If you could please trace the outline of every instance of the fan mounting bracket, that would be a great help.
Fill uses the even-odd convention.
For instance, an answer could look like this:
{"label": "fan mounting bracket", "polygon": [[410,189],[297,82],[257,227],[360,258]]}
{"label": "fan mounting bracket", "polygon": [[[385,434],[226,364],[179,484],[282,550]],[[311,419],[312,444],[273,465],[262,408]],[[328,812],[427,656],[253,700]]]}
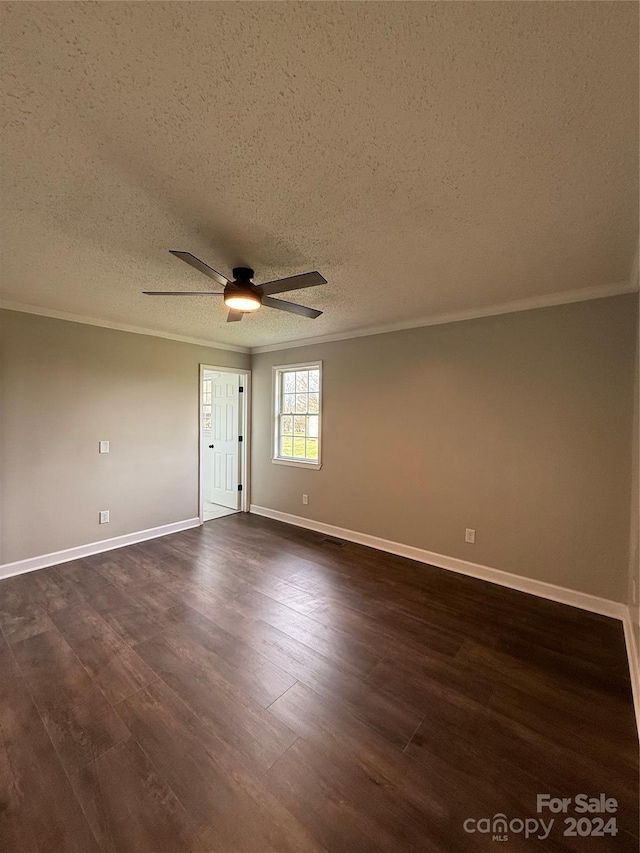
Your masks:
{"label": "fan mounting bracket", "polygon": [[253,279],[255,273],[253,269],[246,267],[235,267],[232,271],[233,276],[235,280],[241,281],[245,281]]}

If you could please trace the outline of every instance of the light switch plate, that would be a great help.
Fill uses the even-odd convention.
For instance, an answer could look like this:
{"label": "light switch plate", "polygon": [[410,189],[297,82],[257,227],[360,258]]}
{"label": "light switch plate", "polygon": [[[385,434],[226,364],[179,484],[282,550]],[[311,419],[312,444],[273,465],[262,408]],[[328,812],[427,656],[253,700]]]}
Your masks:
{"label": "light switch plate", "polygon": [[110,451],[110,442],[108,441],[102,440],[100,441],[99,442],[99,453],[109,453]]}

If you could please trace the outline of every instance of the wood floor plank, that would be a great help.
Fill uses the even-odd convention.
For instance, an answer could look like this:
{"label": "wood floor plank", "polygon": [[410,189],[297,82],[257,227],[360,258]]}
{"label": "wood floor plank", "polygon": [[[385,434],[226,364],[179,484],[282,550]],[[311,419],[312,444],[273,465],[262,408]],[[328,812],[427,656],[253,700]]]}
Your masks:
{"label": "wood floor plank", "polygon": [[[86,560],[55,567],[59,578],[75,588],[78,593],[97,611],[124,640],[130,644],[140,642],[157,633],[164,627],[163,614],[168,608],[176,605],[178,601],[165,586],[154,579],[149,580],[145,573],[144,584],[132,583],[128,585],[122,582],[116,587]],[[121,556],[120,565],[126,561]],[[111,565],[106,560],[102,565]],[[106,552],[110,556],[114,552]]]}
{"label": "wood floor plank", "polygon": [[[591,724],[598,719],[604,727],[610,728],[613,717],[616,737],[623,736],[635,742],[635,734],[625,714],[629,701],[629,680],[607,670],[601,677],[591,676],[585,667],[572,664],[571,659],[557,653],[546,650],[540,655],[540,649],[531,650],[528,656],[522,657],[523,648],[510,655],[502,645],[495,647],[473,641],[466,641],[456,655],[456,660],[471,667],[478,676],[490,680],[495,688],[505,685],[539,698],[545,697],[562,711],[578,712],[587,717]],[[623,731],[616,726],[617,720],[622,724]]]}
{"label": "wood floor plank", "polygon": [[[536,599],[532,596],[522,596],[530,600],[525,603],[533,617],[521,620],[512,612],[499,639],[498,646],[505,649],[514,641],[514,645],[523,644],[532,651],[536,649],[541,653],[554,652],[577,661],[583,660],[593,671],[607,669],[628,677],[623,627],[620,621],[551,601]],[[589,655],[584,655],[585,647],[589,649]]]}
{"label": "wood floor plank", "polygon": [[118,709],[138,742],[197,824],[206,849],[237,853],[318,853],[321,849],[291,815],[245,765],[242,755],[212,733],[164,683],[156,682],[123,702]]}
{"label": "wood floor plank", "polygon": [[336,788],[331,779],[326,779],[309,764],[304,753],[294,744],[269,775],[267,783],[289,811],[293,813],[315,839],[329,851],[347,850],[351,853],[382,853],[389,848],[380,837],[379,827],[369,814],[363,813],[345,798],[342,791]]}
{"label": "wood floor plank", "polygon": [[130,739],[119,744],[72,777],[75,790],[103,853],[205,853],[197,838],[196,827],[167,784],[161,778],[134,740]]}
{"label": "wood floor plank", "polygon": [[[321,789],[331,792],[324,798],[337,799],[359,817],[348,821],[361,828],[360,820],[367,815],[364,827],[369,832],[380,820],[381,826],[375,830],[376,839],[383,841],[383,849],[396,851],[429,849],[447,851],[484,850],[486,842],[467,838],[461,830],[463,822],[469,816],[502,812],[513,815],[535,813],[536,796],[541,783],[531,777],[516,763],[508,765],[497,752],[484,767],[472,752],[477,740],[464,740],[462,748],[456,750],[458,733],[463,730],[464,717],[450,713],[438,719],[430,712],[419,730],[432,733],[439,749],[431,753],[410,747],[405,754],[398,753],[347,715],[338,703],[332,703],[297,684],[269,709],[300,735],[299,740],[265,777],[272,789],[301,820],[310,820],[307,828],[326,844],[330,844],[327,835],[345,819],[341,813],[335,814],[329,808],[309,805]],[[577,839],[579,844],[550,842],[545,850],[575,850],[585,839]],[[510,843],[517,850],[528,850],[530,842],[511,838]],[[489,729],[478,734],[494,743]],[[365,847],[369,840],[352,841]],[[627,838],[620,849],[629,850]],[[539,757],[532,748],[528,757]],[[549,791],[548,778],[541,786]],[[632,815],[623,811],[625,821]],[[476,743],[483,748],[480,736]]]}
{"label": "wood floor plank", "polygon": [[[618,766],[622,765],[634,769],[637,765],[637,739],[631,726],[619,724],[618,720],[612,715],[608,726],[603,725],[596,730],[581,708],[572,707],[563,700],[562,693],[552,702],[549,696],[533,696],[530,690],[526,692],[507,685],[499,685],[493,692],[489,705],[504,716],[517,721],[537,732],[574,751],[579,752],[585,740],[589,739],[589,752],[603,762],[613,761]],[[559,717],[555,726],[550,730],[546,722],[554,713],[556,708]]]}
{"label": "wood floor plank", "polygon": [[238,597],[237,602],[244,607],[252,616],[269,624],[334,661],[361,675],[366,675],[381,659],[364,642],[331,628],[289,608],[282,604],[256,591],[252,591]]}
{"label": "wood floor plank", "polygon": [[115,704],[155,679],[156,675],[131,647],[126,643],[90,605],[84,603],[79,605],[58,611],[51,616],[53,622],[110,703]]}
{"label": "wood floor plank", "polygon": [[81,599],[75,589],[57,581],[51,571],[46,569],[41,571],[31,572],[4,580],[0,600],[0,625],[8,642],[12,644],[44,631],[51,630],[52,626],[49,613]]}
{"label": "wood floor plank", "polygon": [[176,582],[180,581],[185,588],[204,587],[214,592],[226,595],[234,595],[247,589],[248,585],[242,575],[235,571],[239,560],[230,557],[222,550],[206,546],[195,549],[190,548],[186,541],[179,544],[166,543],[162,550],[161,571],[173,577]]}
{"label": "wood floor plank", "polygon": [[157,574],[159,559],[150,556],[135,546],[130,546],[112,550],[85,558],[83,562],[111,584],[123,590],[135,586],[141,585],[158,579]]}
{"label": "wood floor plank", "polygon": [[[589,654],[571,654],[566,647],[558,649],[548,648],[534,640],[526,639],[519,632],[509,631],[499,637],[494,646],[496,655],[503,654],[520,662],[523,668],[538,668],[559,679],[566,685],[580,685],[620,697],[624,703],[628,704],[631,697],[628,665],[625,658],[623,642],[612,642],[613,637],[606,640],[597,640],[598,646],[602,642],[617,649],[616,655],[600,663]],[[589,648],[592,642],[596,642],[596,636],[583,640],[584,648]],[[620,632],[624,631],[620,624]]]}
{"label": "wood floor plank", "polygon": [[189,657],[198,656],[210,662],[210,666],[228,683],[251,696],[262,706],[266,708],[283,693],[296,682],[296,678],[237,637],[215,624],[187,606],[181,606],[170,611],[168,616],[175,620],[173,629],[165,632],[163,636],[173,636],[185,642],[185,648],[190,648]]}
{"label": "wood floor plank", "polygon": [[31,604],[40,607],[46,612],[51,612],[76,603],[80,600],[80,596],[74,587],[57,578],[51,568],[30,572],[7,579],[4,583],[3,592],[5,596],[12,598],[26,608]]}
{"label": "wood floor plank", "polygon": [[[360,815],[368,815],[368,825],[378,826],[376,836],[384,841],[384,849],[396,851],[423,849],[445,851],[476,849],[461,832],[462,821],[480,805],[496,811],[496,801],[483,795],[475,796],[477,780],[467,785],[464,775],[433,755],[427,768],[417,766],[411,757],[392,748],[376,734],[351,717],[340,704],[297,684],[269,709],[300,735],[294,749],[267,774],[267,779],[277,780],[274,792],[288,791],[285,762],[294,763],[297,759],[305,768],[295,770],[299,787],[314,786],[318,776]],[[505,785],[497,804],[503,809],[516,804]]]}
{"label": "wood floor plank", "polygon": [[534,810],[537,793],[544,791],[558,797],[568,796],[566,792],[601,789],[614,791],[619,807],[617,815],[619,824],[633,835],[638,824],[638,785],[636,775],[628,769],[613,763],[605,765],[596,758],[557,744],[548,730],[545,736],[487,706],[457,694],[446,696],[432,696],[425,708],[425,717],[406,750],[408,757],[427,768],[431,768],[435,760],[443,763],[457,773],[464,767],[464,780],[461,786],[472,787],[474,794],[468,798],[496,806],[496,811],[510,802],[513,813]]}
{"label": "wood floor plank", "polygon": [[26,609],[22,608],[16,613],[11,606],[7,606],[7,599],[0,606],[0,626],[7,642],[11,645],[37,634],[52,630],[54,626],[49,616],[43,608],[36,606],[30,606]]}
{"label": "wood floor plank", "polygon": [[395,611],[389,607],[382,606],[375,600],[353,595],[344,600],[324,602],[313,610],[308,616],[329,626],[335,623],[338,616],[341,631],[357,637],[378,653],[379,657],[389,660],[405,660],[416,655],[422,655],[431,652],[453,656],[459,651],[464,640],[458,631],[447,630],[440,626],[435,626],[413,616]]}
{"label": "wood floor plank", "polygon": [[191,584],[186,588],[182,588],[176,594],[182,604],[204,614],[211,608],[215,608],[237,599],[239,593],[224,591],[217,587],[213,590],[205,585],[197,585]]}
{"label": "wood floor plank", "polygon": [[390,695],[398,697],[412,707],[422,711],[425,702],[434,691],[456,691],[481,701],[488,701],[494,691],[494,686],[489,679],[476,672],[473,667],[447,657],[435,653],[415,658],[407,659],[401,662],[397,660],[389,661],[385,660],[376,666],[368,676],[368,681]]}
{"label": "wood floor plank", "polygon": [[125,641],[131,644],[140,642],[160,632],[163,627],[163,623],[158,617],[158,613],[152,614],[146,607],[135,602],[135,596],[125,593],[108,583],[102,582],[93,583],[93,589],[88,593],[87,598],[91,605]]}
{"label": "wood floor plank", "polygon": [[[92,829],[103,851],[230,853],[340,853],[351,851],[486,853],[491,838],[462,830],[466,817],[534,815],[538,791],[561,797],[603,792],[618,800],[619,835],[612,839],[555,836],[539,843],[512,835],[507,846],[517,853],[576,853],[638,850],[638,747],[623,633],[620,622],[350,543],[339,549],[317,533],[251,515],[235,514],[184,532],[0,582],[0,794],[6,802],[0,833],[29,853],[98,853]],[[73,772],[75,795],[63,767]]]}
{"label": "wood floor plank", "polygon": [[432,800],[430,809],[419,810],[374,774],[365,773],[353,756],[327,751],[300,738],[265,777],[272,791],[325,848],[336,853],[345,850],[367,853],[371,851],[394,853],[456,853],[475,848],[468,845],[457,827],[451,827],[434,813],[440,806],[437,795]]}
{"label": "wood floor plank", "polygon": [[288,725],[308,747],[316,749],[331,758],[325,759],[329,765],[343,759],[352,763],[352,776],[363,779],[366,785],[373,783],[389,792],[397,792],[417,812],[422,812],[434,819],[445,814],[445,808],[438,797],[423,782],[421,772],[416,769],[404,753],[390,744],[378,733],[356,718],[334,697],[320,694],[299,682],[275,702],[269,711]]}
{"label": "wood floor plank", "polygon": [[1,819],[3,845],[0,849],[18,853],[30,853],[34,843],[38,853],[98,853],[98,846],[86,820],[23,679],[8,648],[0,644],[0,729],[3,753],[10,766],[4,764],[3,776],[5,788],[3,815]]}
{"label": "wood floor plank", "polygon": [[98,573],[87,560],[80,559],[61,564],[50,569],[57,581],[74,590],[79,597],[81,601],[90,601],[99,596],[103,590],[114,589],[113,585]]}
{"label": "wood floor plank", "polygon": [[157,581],[152,581],[136,587],[135,592],[130,590],[129,595],[134,598],[136,603],[144,608],[153,615],[153,617],[164,622],[162,618],[164,613],[168,610],[177,606],[180,602],[180,598],[178,597],[163,584]]}
{"label": "wood floor plank", "polygon": [[[401,749],[405,746],[422,718],[422,713],[383,692],[378,690],[366,680],[355,675],[347,669],[342,669],[327,657],[262,620],[249,619],[244,608],[238,606],[236,602],[229,602],[205,609],[208,617],[200,617],[221,626],[293,677],[311,687],[317,692],[331,695],[343,702],[355,717],[365,722]],[[212,630],[203,623],[203,631]]]}
{"label": "wood floor plank", "polygon": [[[169,548],[158,540],[157,540],[130,547],[139,552],[134,558],[144,566],[153,565],[151,579],[161,584],[169,591],[174,593],[197,586],[199,582],[207,585],[208,575],[200,573],[200,568],[194,565],[182,554],[176,554],[175,549]],[[126,572],[121,587],[125,589],[131,584],[124,585],[127,579]],[[146,581],[140,579],[139,584],[149,582],[149,577],[145,574]]]}
{"label": "wood floor plank", "polygon": [[226,666],[219,657],[172,631],[166,631],[135,648],[149,665],[214,733],[245,756],[255,767],[264,772],[279,758],[295,739],[294,733],[267,712],[253,697],[225,679]]}
{"label": "wood floor plank", "polygon": [[[302,614],[311,614],[327,600],[324,596],[305,590],[278,578],[271,577],[262,572],[256,572],[250,580],[251,588],[277,601]],[[245,569],[245,575],[248,579],[249,574]]]}
{"label": "wood floor plank", "polygon": [[25,808],[24,799],[25,793],[21,789],[12,769],[0,727],[0,850],[17,851],[24,853],[38,853],[38,845],[30,823],[24,816]]}
{"label": "wood floor plank", "polygon": [[67,772],[73,773],[129,735],[128,731],[84,668],[71,648],[57,630],[33,636],[13,646],[12,650],[49,735]]}

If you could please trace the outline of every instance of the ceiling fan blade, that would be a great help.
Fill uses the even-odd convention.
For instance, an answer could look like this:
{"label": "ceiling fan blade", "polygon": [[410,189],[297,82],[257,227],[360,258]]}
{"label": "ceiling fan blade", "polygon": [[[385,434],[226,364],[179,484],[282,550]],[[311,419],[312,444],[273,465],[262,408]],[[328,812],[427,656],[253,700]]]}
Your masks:
{"label": "ceiling fan blade", "polygon": [[171,254],[187,263],[212,279],[222,286],[224,287],[229,282],[226,278],[209,266],[190,253],[181,251],[169,250]]}
{"label": "ceiling fan blade", "polygon": [[268,296],[263,296],[262,303],[263,305],[314,319],[320,316],[324,312],[293,303],[277,299],[274,299]]}
{"label": "ceiling fan blade", "polygon": [[146,295],[153,295],[190,296],[198,296],[207,295],[224,296],[223,292],[205,291],[142,291]]}
{"label": "ceiling fan blade", "polygon": [[259,285],[264,295],[269,295],[275,293],[279,293],[291,290],[295,290],[327,283],[327,281],[319,272],[315,271],[272,281]]}
{"label": "ceiling fan blade", "polygon": [[243,312],[239,311],[229,310],[227,318],[227,322],[232,322],[241,321],[243,317]]}

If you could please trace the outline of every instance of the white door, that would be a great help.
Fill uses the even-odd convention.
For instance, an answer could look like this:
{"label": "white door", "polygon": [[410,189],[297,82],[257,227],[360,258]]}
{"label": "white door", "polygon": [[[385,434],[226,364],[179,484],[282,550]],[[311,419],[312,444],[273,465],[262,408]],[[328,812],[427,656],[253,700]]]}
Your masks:
{"label": "white door", "polygon": [[205,370],[203,374],[203,410],[204,428],[202,433],[203,441],[203,498],[207,501],[233,509],[240,509],[239,474],[240,461],[239,446],[240,403],[239,384],[239,376],[235,374]]}

